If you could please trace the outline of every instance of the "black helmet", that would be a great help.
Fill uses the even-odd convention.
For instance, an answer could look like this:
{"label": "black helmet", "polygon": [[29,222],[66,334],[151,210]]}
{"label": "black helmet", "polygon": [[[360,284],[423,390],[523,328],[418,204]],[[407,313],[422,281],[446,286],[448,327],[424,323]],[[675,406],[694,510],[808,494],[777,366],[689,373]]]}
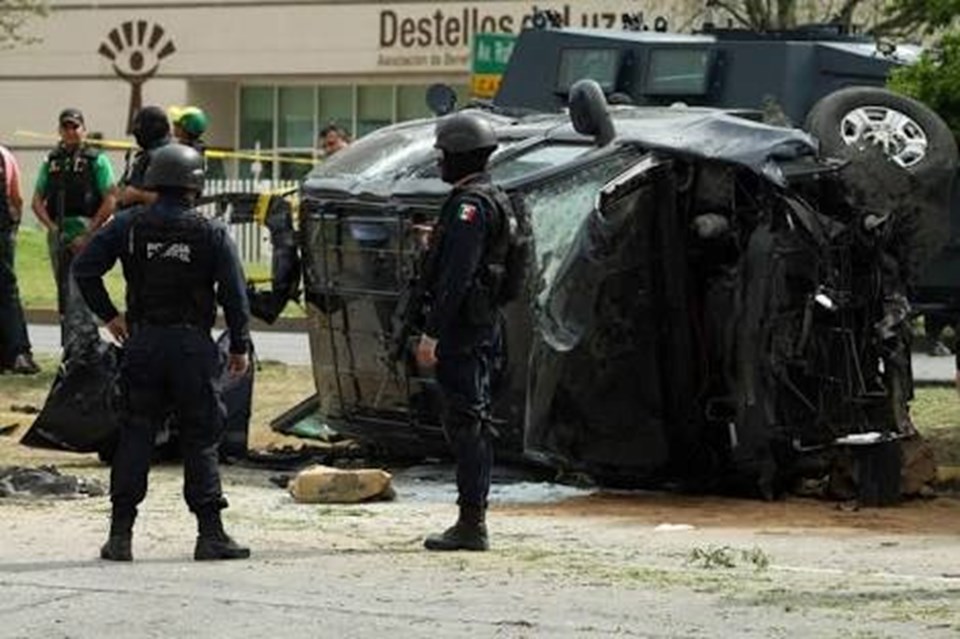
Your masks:
{"label": "black helmet", "polygon": [[147,189],[160,190],[167,188],[175,188],[189,190],[198,192],[202,191],[204,182],[204,161],[202,155],[192,147],[180,144],[167,144],[152,152],[150,162],[144,177],[144,185]]}
{"label": "black helmet", "polygon": [[139,110],[134,117],[132,124],[131,131],[140,147],[144,149],[151,149],[166,140],[170,134],[170,125],[166,113],[160,107],[148,106]]}
{"label": "black helmet", "polygon": [[449,154],[461,154],[484,149],[494,150],[498,145],[496,135],[489,121],[476,115],[464,112],[460,112],[442,118],[437,122],[435,147]]}

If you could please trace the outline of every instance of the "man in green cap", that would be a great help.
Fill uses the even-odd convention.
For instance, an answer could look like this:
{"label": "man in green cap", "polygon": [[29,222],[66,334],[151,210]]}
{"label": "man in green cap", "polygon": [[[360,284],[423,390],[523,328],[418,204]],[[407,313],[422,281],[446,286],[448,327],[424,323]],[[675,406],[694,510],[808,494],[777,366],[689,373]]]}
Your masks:
{"label": "man in green cap", "polygon": [[206,143],[201,139],[208,127],[209,121],[207,116],[203,110],[195,106],[178,107],[174,105],[168,111],[173,129],[174,136],[179,143],[192,147],[202,154],[205,152]]}
{"label": "man in green cap", "polygon": [[112,166],[108,158],[96,148],[85,144],[86,132],[84,117],[80,109],[66,108],[58,115],[60,143],[53,149],[40,167],[31,207],[39,221],[47,228],[51,262],[58,291],[58,308],[61,319],[61,337],[65,359],[91,352],[100,341],[95,318],[82,298],[71,271],[72,260],[83,250],[93,233],[111,217],[116,207],[117,189]]}

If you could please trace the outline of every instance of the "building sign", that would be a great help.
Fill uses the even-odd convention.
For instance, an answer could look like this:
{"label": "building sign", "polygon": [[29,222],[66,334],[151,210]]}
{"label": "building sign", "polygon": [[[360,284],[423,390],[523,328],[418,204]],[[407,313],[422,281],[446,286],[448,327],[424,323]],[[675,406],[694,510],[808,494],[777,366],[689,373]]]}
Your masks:
{"label": "building sign", "polygon": [[507,66],[517,37],[510,34],[486,33],[478,33],[473,40],[470,89],[472,97],[485,98],[492,98],[498,90],[502,76]]}
{"label": "building sign", "polygon": [[652,30],[691,24],[703,3],[690,0],[485,0],[454,2],[314,2],[279,0],[260,2],[151,2],[149,11],[131,0],[103,0],[99,2],[68,2],[44,19],[31,22],[30,34],[37,42],[3,52],[0,79],[121,78],[131,86],[134,104],[144,81],[198,77],[216,79],[286,76],[292,77],[366,75],[436,75],[464,77],[470,72],[473,41],[478,33],[517,35],[525,28],[574,27]]}
{"label": "building sign", "polygon": [[[583,0],[575,3],[543,2],[492,2],[475,5],[396,5],[378,10],[378,67],[456,67],[469,68],[471,47],[476,36],[482,34],[516,35],[528,28],[569,27],[640,30],[666,30],[669,24],[666,16],[642,11],[660,3],[653,0],[641,3],[636,0]],[[490,80],[482,80],[486,87]]]}

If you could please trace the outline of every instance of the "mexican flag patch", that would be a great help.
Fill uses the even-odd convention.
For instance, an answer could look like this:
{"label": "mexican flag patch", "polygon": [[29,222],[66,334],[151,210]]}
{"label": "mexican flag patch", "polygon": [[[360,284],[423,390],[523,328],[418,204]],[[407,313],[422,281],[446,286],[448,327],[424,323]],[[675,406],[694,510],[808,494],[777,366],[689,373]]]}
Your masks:
{"label": "mexican flag patch", "polygon": [[472,223],[477,217],[478,213],[478,209],[474,204],[462,203],[459,208],[458,216],[461,221],[468,223]]}

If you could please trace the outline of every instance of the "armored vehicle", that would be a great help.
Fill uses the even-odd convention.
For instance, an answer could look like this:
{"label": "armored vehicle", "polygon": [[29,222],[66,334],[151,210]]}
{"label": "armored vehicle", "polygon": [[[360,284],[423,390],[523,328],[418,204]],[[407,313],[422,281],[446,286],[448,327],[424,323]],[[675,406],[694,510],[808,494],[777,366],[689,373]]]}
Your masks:
{"label": "armored vehicle", "polygon": [[[802,127],[817,138],[825,155],[843,155],[845,147],[874,142],[927,186],[949,193],[943,182],[953,180],[948,168],[955,165],[957,151],[954,137],[941,120],[913,100],[882,90],[893,67],[914,62],[920,54],[918,46],[882,44],[871,38],[846,34],[835,25],[815,25],[790,31],[759,33],[735,29],[710,29],[697,34],[577,29],[532,29],[520,33],[494,103],[500,107],[556,111],[566,106],[569,87],[580,78],[593,78],[614,101],[629,101],[638,105],[668,105],[673,103],[753,110],[756,116],[772,123]],[[960,318],[960,192],[953,192],[950,240],[911,284],[911,300],[919,310],[941,310]]]}
{"label": "armored vehicle", "polygon": [[[873,148],[846,148],[841,159],[820,155],[815,140],[801,130],[767,125],[720,110],[686,106],[606,106],[601,86],[589,80],[571,87],[570,113],[518,114],[495,108],[476,111],[492,123],[500,142],[490,173],[531,220],[535,258],[528,266],[525,296],[505,309],[506,359],[497,367],[495,421],[500,448],[617,483],[669,478],[740,483],[771,497],[812,460],[828,464],[838,450],[857,443],[881,446],[913,434],[906,407],[912,395],[906,297],[909,278],[940,246],[947,213],[941,192],[918,198],[910,171]],[[448,188],[438,177],[434,144],[434,119],[386,127],[356,142],[311,173],[302,185],[299,241],[317,387],[329,422],[339,431],[419,456],[444,451],[434,380],[396,342],[419,328],[397,325],[398,307],[416,274],[417,255]],[[898,451],[883,476],[895,494],[899,483]]]}

